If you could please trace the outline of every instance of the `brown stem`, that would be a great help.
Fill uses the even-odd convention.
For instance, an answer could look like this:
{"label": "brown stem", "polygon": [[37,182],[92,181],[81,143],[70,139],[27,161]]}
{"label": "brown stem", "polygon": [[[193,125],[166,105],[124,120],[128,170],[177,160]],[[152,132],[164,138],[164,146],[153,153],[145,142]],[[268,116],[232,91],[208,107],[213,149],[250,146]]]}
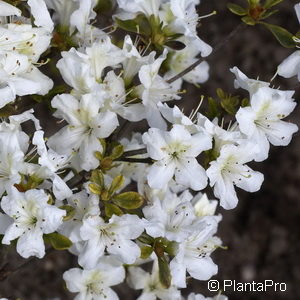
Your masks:
{"label": "brown stem", "polygon": [[[230,32],[230,33],[226,38],[216,45],[216,46],[208,57],[208,59],[211,59],[219,50],[223,48],[223,46],[229,42],[241,29],[246,27],[246,24],[244,23],[240,23],[234,30]],[[196,67],[202,62],[204,61],[204,58],[200,57],[197,61],[170,79],[166,81],[168,82],[166,83],[172,83],[178,79],[182,77],[191,71]]]}

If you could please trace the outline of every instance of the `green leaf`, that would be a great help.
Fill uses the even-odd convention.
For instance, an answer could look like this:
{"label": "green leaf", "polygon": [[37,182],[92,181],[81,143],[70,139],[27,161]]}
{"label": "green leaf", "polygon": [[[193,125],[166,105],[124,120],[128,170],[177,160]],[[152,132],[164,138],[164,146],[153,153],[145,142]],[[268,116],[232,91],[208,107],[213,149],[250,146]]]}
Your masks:
{"label": "green leaf", "polygon": [[54,249],[59,250],[65,250],[71,247],[72,246],[72,242],[65,236],[55,232],[54,233],[46,234],[42,237],[44,238],[45,242],[50,243]]}
{"label": "green leaf", "polygon": [[246,24],[252,26],[256,24],[256,22],[252,17],[248,16],[244,16],[241,20]]}
{"label": "green leaf", "polygon": [[120,157],[121,157],[124,152],[124,146],[120,144],[118,144],[118,145],[114,147],[110,156],[109,157],[114,160],[115,160]]}
{"label": "green leaf", "polygon": [[166,289],[170,287],[171,283],[171,279],[172,279],[170,271],[169,264],[167,260],[165,255],[161,255],[163,256],[157,256],[158,260],[159,272],[159,278],[160,282]]}
{"label": "green leaf", "polygon": [[73,207],[69,205],[62,205],[64,206],[60,206],[59,208],[65,210],[66,212],[66,216],[63,217],[63,221],[67,221],[72,219],[74,216],[76,212],[74,207]]}
{"label": "green leaf", "polygon": [[123,20],[116,18],[115,19],[116,22],[119,27],[127,31],[133,32],[135,33],[139,33],[146,36],[150,36],[152,31],[151,26],[147,17],[143,14],[139,14],[135,19],[125,20]]}
{"label": "green leaf", "polygon": [[89,188],[92,193],[98,195],[100,195],[102,193],[102,189],[98,184],[92,183],[90,185],[89,183]]}
{"label": "green leaf", "polygon": [[144,202],[144,198],[139,194],[135,192],[125,192],[115,196],[114,195],[113,202],[122,208],[129,209],[136,209],[140,207],[143,203]]}
{"label": "green leaf", "polygon": [[9,104],[0,109],[0,118],[6,118],[14,114],[15,114],[15,109],[13,105]]}
{"label": "green leaf", "polygon": [[260,22],[260,24],[262,24],[269,30],[270,30],[275,37],[283,47],[290,48],[294,48],[296,45],[295,41],[293,39],[293,34],[290,33],[290,32],[283,28],[277,25],[269,24],[264,22]]}
{"label": "green leaf", "polygon": [[218,117],[220,116],[220,112],[218,102],[217,104],[216,100],[211,97],[209,97],[208,100],[208,110],[207,115],[208,117],[214,119],[212,118]]}
{"label": "green leaf", "polygon": [[141,247],[141,254],[140,258],[142,259],[146,259],[150,257],[150,256],[153,252],[153,247],[151,246],[147,246],[149,245]]}
{"label": "green leaf", "polygon": [[93,170],[91,176],[90,180],[94,183],[95,183],[101,187],[102,189],[104,186],[104,178],[103,174],[101,170]]}
{"label": "green leaf", "polygon": [[115,215],[119,216],[123,215],[123,211],[117,206],[113,204],[109,203],[105,203],[105,213],[108,218],[109,218],[113,215],[115,214]]}
{"label": "green leaf", "polygon": [[264,5],[262,6],[266,9],[268,9],[282,2],[284,0],[266,0]]}
{"label": "green leaf", "polygon": [[235,115],[237,111],[237,108],[239,104],[239,97],[237,96],[230,96],[230,95],[226,98],[221,100],[221,105],[224,110],[229,114],[231,115]]}
{"label": "green leaf", "polygon": [[112,195],[116,193],[116,191],[120,189],[124,184],[125,179],[123,175],[119,175],[115,177],[112,182],[108,191],[109,194]]}
{"label": "green leaf", "polygon": [[245,107],[250,106],[250,102],[248,98],[243,98],[241,102],[241,107]]}
{"label": "green leaf", "polygon": [[279,10],[269,10],[271,11],[266,11],[261,14],[260,19],[261,20],[263,20],[277,13]]}
{"label": "green leaf", "polygon": [[247,10],[244,8],[240,6],[233,3],[228,3],[227,6],[228,9],[233,13],[237,15],[242,16],[247,15]]}

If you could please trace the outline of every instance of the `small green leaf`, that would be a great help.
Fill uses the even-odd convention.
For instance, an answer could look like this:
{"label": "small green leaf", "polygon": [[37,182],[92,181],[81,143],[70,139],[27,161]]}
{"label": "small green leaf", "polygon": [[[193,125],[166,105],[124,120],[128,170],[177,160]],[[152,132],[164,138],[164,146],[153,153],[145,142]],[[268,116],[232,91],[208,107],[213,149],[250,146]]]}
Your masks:
{"label": "small green leaf", "polygon": [[66,216],[63,217],[63,221],[67,221],[72,219],[74,216],[76,212],[74,207],[73,207],[69,205],[62,205],[64,206],[60,206],[59,208],[65,210],[66,212]]}
{"label": "small green leaf", "polygon": [[228,9],[233,13],[237,15],[242,16],[247,15],[247,10],[244,8],[240,6],[233,3],[228,3],[227,6]]}
{"label": "small green leaf", "polygon": [[140,258],[142,259],[146,259],[150,257],[150,256],[153,252],[153,247],[151,246],[147,246],[149,245],[141,247],[141,254]]}
{"label": "small green leaf", "polygon": [[109,157],[114,160],[115,160],[120,157],[121,157],[124,152],[124,146],[120,144],[116,146],[115,146],[112,151],[111,155]]}
{"label": "small green leaf", "polygon": [[241,107],[245,107],[250,106],[250,103],[248,98],[243,98],[241,102]]}
{"label": "small green leaf", "polygon": [[158,260],[159,272],[159,278],[160,282],[166,289],[170,287],[171,283],[171,279],[172,279],[168,261],[167,260],[165,255],[159,256],[158,254],[157,256]]}
{"label": "small green leaf", "polygon": [[117,206],[113,204],[109,203],[105,203],[105,213],[108,218],[109,218],[113,215],[115,215],[119,216],[123,215],[123,211]]}
{"label": "small green leaf", "polygon": [[44,238],[45,242],[50,243],[54,249],[59,250],[65,250],[71,247],[72,246],[72,242],[65,236],[55,232],[54,233],[46,234],[42,237]]}
{"label": "small green leaf", "polygon": [[218,102],[217,104],[216,100],[211,97],[209,97],[208,100],[208,107],[207,116],[212,119],[216,117],[218,117],[220,116],[220,112]]}
{"label": "small green leaf", "polygon": [[100,195],[102,193],[102,189],[98,184],[92,183],[90,185],[89,183],[89,188],[92,193],[98,195]]}
{"label": "small green leaf", "polygon": [[119,175],[115,177],[112,182],[108,191],[109,194],[112,195],[116,193],[124,184],[125,179],[123,175]]}
{"label": "small green leaf", "polygon": [[136,209],[140,207],[143,203],[144,202],[144,198],[139,194],[135,192],[125,192],[115,196],[114,195],[113,202],[122,208],[129,209]]}
{"label": "small green leaf", "polygon": [[246,24],[252,26],[256,24],[256,22],[252,17],[248,16],[244,16],[241,20]]}
{"label": "small green leaf", "polygon": [[268,9],[282,2],[284,0],[266,0],[264,5],[262,6],[266,9]]}
{"label": "small green leaf", "polygon": [[290,32],[283,28],[277,25],[270,24],[263,22],[259,22],[262,24],[268,29],[269,29],[282,46],[288,48],[294,48],[296,45],[295,41],[293,39],[294,36]]}
{"label": "small green leaf", "polygon": [[91,176],[90,180],[94,183],[95,183],[101,187],[102,189],[104,186],[104,178],[103,174],[101,170],[93,170]]}
{"label": "small green leaf", "polygon": [[266,19],[275,14],[280,10],[273,10],[267,11],[267,10],[261,14],[260,19],[261,20],[262,20]]}

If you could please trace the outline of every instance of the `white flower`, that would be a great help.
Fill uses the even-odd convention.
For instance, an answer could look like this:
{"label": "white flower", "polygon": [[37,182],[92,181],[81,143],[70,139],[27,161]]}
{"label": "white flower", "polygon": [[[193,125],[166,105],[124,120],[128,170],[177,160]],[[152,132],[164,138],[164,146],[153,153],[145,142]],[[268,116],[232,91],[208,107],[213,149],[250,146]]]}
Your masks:
{"label": "white flower", "polygon": [[236,79],[234,80],[234,84],[235,88],[241,88],[246,90],[250,93],[250,97],[251,96],[262,87],[267,87],[271,84],[268,82],[266,82],[253,79],[250,79],[236,67],[233,68],[229,70],[236,75]]}
{"label": "white flower", "polygon": [[197,26],[199,18],[198,14],[197,13],[194,0],[183,0],[179,1],[175,0],[170,0],[170,8],[174,16],[174,20],[171,25],[176,32],[178,32],[182,33],[186,36],[188,36],[194,38],[198,38],[197,33]]}
{"label": "white flower", "polygon": [[157,16],[161,2],[161,0],[117,0],[118,6],[122,9],[130,13],[136,13],[140,12],[145,14],[145,15],[149,17],[152,15]]}
{"label": "white flower", "polygon": [[90,22],[90,20],[95,18],[96,14],[93,10],[97,3],[97,0],[79,0],[79,8],[73,12],[71,16],[70,17],[70,24],[78,30],[81,35],[84,35],[86,31],[88,23]]}
{"label": "white flower", "polygon": [[75,194],[74,194],[69,198],[67,199],[68,205],[72,206],[75,210],[74,216],[69,220],[63,223],[59,230],[62,234],[66,236],[74,243],[81,241],[83,241],[80,235],[80,229],[83,224],[83,220],[91,216],[96,216],[100,214],[99,199],[97,195],[93,194],[89,195],[84,191],[81,191]]}
{"label": "white flower", "polygon": [[50,33],[43,28],[39,28],[33,27],[29,24],[10,23],[0,28],[1,39],[0,44],[0,50],[5,51],[18,53],[27,56],[30,62],[35,63],[38,61],[42,53],[44,53],[48,48],[50,44],[51,37]]}
{"label": "white flower", "polygon": [[196,158],[202,151],[207,150],[211,148],[211,138],[205,134],[199,133],[192,135],[181,125],[174,125],[171,131],[167,132],[154,128],[150,128],[148,132],[143,134],[143,140],[146,145],[149,156],[156,161],[149,169],[149,172],[147,177],[150,187],[162,189],[172,178],[175,174],[175,179],[177,183],[190,187],[195,190],[201,190],[207,185],[207,178],[204,170],[197,161]]}
{"label": "white flower", "polygon": [[[21,178],[19,173],[21,169],[24,162],[24,154],[20,145],[20,138],[18,132],[14,130],[14,126],[4,122],[0,124],[0,198],[5,191],[6,191],[13,185],[20,182]],[[26,139],[27,135],[21,137]],[[25,144],[27,141],[25,139]]]}
{"label": "white flower", "polygon": [[131,81],[135,75],[139,72],[140,68],[144,65],[149,64],[154,61],[155,52],[151,52],[148,56],[142,56],[133,44],[133,43],[129,35],[126,35],[124,39],[123,49],[124,55],[126,58],[122,63],[124,71],[124,72],[123,76],[126,82],[131,82]]}
{"label": "white flower", "polygon": [[[278,66],[277,73],[281,76],[285,78],[289,78],[297,75],[298,77],[298,81],[300,81],[300,50],[296,51],[288,57]],[[299,22],[300,24],[300,3],[299,3],[294,6],[297,16]]]}
{"label": "white flower", "polygon": [[300,50],[298,50],[296,51],[285,59],[278,67],[277,72],[279,75],[285,78],[290,78],[297,75],[298,77],[298,81],[300,81]]}
{"label": "white flower", "polygon": [[104,98],[104,104],[103,111],[111,111],[117,113],[125,119],[135,122],[142,120],[145,116],[145,111],[144,107],[141,103],[129,104],[127,105],[125,101],[126,97],[125,87],[123,79],[115,74],[113,70],[107,73],[102,86],[105,93]]}
{"label": "white flower", "polygon": [[95,168],[98,166],[99,162],[94,155],[94,151],[102,151],[102,147],[99,138],[106,138],[113,132],[118,125],[118,122],[116,114],[112,112],[99,112],[102,104],[100,99],[90,94],[83,95],[80,100],[68,94],[63,94],[55,97],[51,102],[53,107],[58,109],[53,116],[65,119],[69,124],[49,138],[48,145],[55,151],[60,154],[70,155],[73,151],[73,158],[71,161],[75,168],[79,169],[81,168],[87,171]]}
{"label": "white flower", "polygon": [[45,2],[44,0],[28,0],[27,2],[30,7],[33,18],[34,16],[35,22],[34,20],[35,25],[40,26],[46,29],[47,31],[52,32],[54,27],[54,26],[53,22],[51,18]]}
{"label": "white flower", "polygon": [[186,287],[186,271],[194,278],[200,280],[207,280],[212,276],[216,274],[218,269],[209,256],[215,249],[221,245],[221,240],[213,236],[215,234],[220,217],[214,216],[200,218],[193,226],[194,232],[190,235],[186,241],[180,243],[178,251],[175,257],[170,263],[170,267],[172,278],[172,284],[179,287],[184,288]]}
{"label": "white flower", "polygon": [[[196,57],[201,51],[206,55],[211,52],[211,47],[198,39],[190,41],[183,50],[177,51],[172,55],[169,64],[170,71],[166,73],[166,78],[170,78],[184,70],[198,60]],[[183,76],[182,79],[186,81],[194,84],[206,82],[209,76],[209,66],[207,62],[203,61],[198,65],[190,72]],[[210,51],[205,49],[209,46]]]}
{"label": "white flower", "polygon": [[265,176],[259,172],[254,171],[246,165],[246,163],[252,161],[257,152],[257,148],[253,144],[245,143],[238,146],[231,144],[224,145],[221,149],[219,157],[214,161],[210,162],[210,166],[206,172],[210,180],[210,186],[214,188],[214,195],[220,199],[220,205],[227,210],[236,207],[238,200],[234,187],[234,185],[249,192],[255,192],[259,190]]}
{"label": "white flower", "polygon": [[160,237],[164,237],[171,241],[182,242],[191,234],[191,225],[195,219],[194,209],[190,201],[192,196],[187,190],[179,196],[168,191],[165,196],[160,199],[156,197],[152,200],[152,204],[143,208],[143,213],[145,217],[145,222],[144,222],[146,231],[149,235],[155,238]]}
{"label": "white flower", "polygon": [[165,300],[182,300],[181,295],[175,286],[171,286],[168,288],[163,287],[159,279],[158,265],[157,261],[154,261],[152,270],[151,274],[145,272],[142,268],[138,267],[131,267],[128,269],[129,273],[128,282],[129,286],[137,290],[143,290],[141,295],[136,300],[154,300],[158,299]]}
{"label": "white flower", "polygon": [[162,63],[166,58],[167,54],[167,50],[165,49],[162,55],[153,62],[149,64],[142,66],[139,72],[139,77],[141,84],[135,88],[135,91],[141,99],[146,111],[146,118],[150,126],[155,128],[166,129],[166,124],[161,116],[157,106],[161,102],[173,100],[176,100],[180,98],[177,94],[177,91],[161,77],[158,73]]}
{"label": "white flower", "polygon": [[97,216],[91,216],[83,221],[83,225],[80,230],[81,238],[86,241],[85,245],[82,250],[79,256],[79,264],[86,268],[91,268],[97,264],[98,259],[104,255],[105,248],[108,253],[115,255],[120,261],[121,261],[127,264],[132,264],[140,255],[140,249],[138,245],[131,240],[140,236],[144,229],[142,221],[135,215],[124,214],[126,215],[120,216],[113,215],[107,224],[102,218]]}
{"label": "white flower", "polygon": [[294,124],[282,121],[282,119],[289,115],[294,109],[296,105],[292,97],[294,92],[292,91],[283,91],[272,89],[264,86],[251,96],[251,106],[249,107],[240,108],[236,115],[236,118],[239,123],[239,127],[242,133],[246,135],[248,139],[253,140],[259,147],[259,151],[254,159],[257,161],[261,161],[267,158],[269,150],[269,142],[276,146],[285,146],[289,144],[294,133],[298,131],[298,127]]}
{"label": "white flower", "polygon": [[4,107],[7,104],[15,100],[17,95],[21,96],[35,94],[45,94],[51,89],[53,85],[52,80],[47,77],[40,72],[36,67],[32,66],[28,60],[27,56],[16,53],[10,52],[6,53],[2,52],[0,55],[0,92],[1,90],[0,108]]}
{"label": "white flower", "polygon": [[91,47],[86,48],[86,53],[88,57],[91,70],[91,73],[94,77],[97,82],[101,83],[104,68],[109,67],[115,67],[125,59],[124,55],[122,50],[116,46],[112,44],[110,38],[107,36],[98,42],[94,43]]}
{"label": "white flower", "polygon": [[55,196],[58,200],[62,200],[71,196],[72,195],[72,191],[61,177],[56,173],[60,170],[69,166],[69,162],[70,158],[66,155],[60,155],[51,149],[47,150],[43,136],[44,132],[40,130],[35,132],[33,137],[32,144],[37,145],[37,152],[40,156],[38,161],[41,166],[46,168],[48,172],[48,176],[52,179],[53,183],[53,192]]}
{"label": "white flower", "polygon": [[192,199],[192,203],[194,206],[195,213],[197,217],[210,216],[214,215],[217,207],[217,203],[219,203],[215,200],[209,200],[206,193],[202,194],[203,193],[199,193]]}
{"label": "white flower", "polygon": [[74,0],[67,1],[65,0],[45,0],[46,6],[55,11],[52,17],[52,18],[55,23],[58,23],[65,27],[69,26],[70,22],[70,17],[73,12],[78,8],[78,1]]}
{"label": "white flower", "polygon": [[73,268],[67,271],[62,275],[66,283],[68,290],[74,293],[80,293],[73,300],[117,300],[119,299],[117,295],[110,287],[116,285],[120,283],[124,280],[125,276],[125,271],[123,267],[119,265],[114,262],[107,259],[103,259],[92,269],[88,270],[84,270],[77,268]]}
{"label": "white flower", "polygon": [[35,256],[42,258],[45,254],[45,247],[43,239],[43,234],[53,233],[62,223],[66,212],[52,205],[48,205],[48,197],[43,190],[29,190],[24,193],[19,192],[16,188],[12,187],[7,196],[2,197],[1,207],[5,213],[13,219],[13,224],[10,225],[5,232],[2,242],[4,244],[10,244],[12,240],[19,238],[17,244],[17,251],[22,257],[27,258],[31,256]]}
{"label": "white flower", "polygon": [[12,5],[11,5],[6,2],[1,0],[0,3],[0,17],[13,16],[11,15],[21,16],[21,11],[17,8]]}
{"label": "white flower", "polygon": [[197,125],[199,129],[197,130],[203,131],[210,135],[213,138],[214,144],[213,152],[217,157],[223,145],[230,144],[240,144],[244,142],[244,138],[240,131],[238,129],[237,123],[235,123],[226,130],[219,126],[218,123],[218,119],[216,118],[212,121],[211,121],[206,117],[198,112],[197,117]]}
{"label": "white flower", "polygon": [[80,95],[89,93],[93,92],[94,93],[99,89],[98,84],[94,77],[91,73],[91,69],[88,56],[85,54],[80,52],[73,48],[72,47],[69,51],[65,51],[61,52],[62,58],[58,61],[57,66],[65,82],[74,89],[76,93]]}
{"label": "white flower", "polygon": [[189,293],[187,300],[228,300],[228,298],[226,296],[219,294],[213,297],[214,298],[208,297],[206,297],[200,294],[191,293],[190,295]]}

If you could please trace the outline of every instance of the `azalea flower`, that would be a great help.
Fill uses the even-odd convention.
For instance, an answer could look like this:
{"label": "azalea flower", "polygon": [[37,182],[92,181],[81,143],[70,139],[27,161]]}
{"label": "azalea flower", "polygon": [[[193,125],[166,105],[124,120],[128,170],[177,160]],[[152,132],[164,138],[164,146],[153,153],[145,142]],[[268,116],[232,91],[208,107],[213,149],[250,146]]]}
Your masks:
{"label": "azalea flower", "polygon": [[103,256],[105,250],[109,253],[114,255],[121,261],[127,264],[132,264],[140,255],[140,249],[138,245],[131,240],[135,239],[140,236],[144,229],[142,221],[135,215],[126,214],[119,217],[120,216],[113,215],[107,224],[100,216],[91,216],[83,221],[83,225],[80,230],[81,238],[86,242],[79,256],[79,264],[86,268],[93,268],[97,263],[98,259]]}
{"label": "azalea flower", "polygon": [[176,256],[174,258],[170,263],[170,267],[172,278],[172,284],[179,287],[184,288],[186,287],[186,271],[194,278],[200,280],[207,280],[217,273],[218,268],[213,262],[210,255],[215,249],[221,245],[220,239],[214,236],[217,230],[217,225],[220,220],[220,216],[208,216],[200,219],[193,224],[194,232],[184,241],[179,244]]}
{"label": "azalea flower", "polygon": [[62,275],[66,283],[68,290],[74,293],[79,293],[73,300],[117,300],[119,299],[117,295],[110,287],[116,285],[120,283],[124,280],[125,276],[125,271],[123,267],[110,259],[101,259],[98,263],[94,268],[90,269],[85,269],[73,268],[67,271]]}
{"label": "azalea flower", "polygon": [[0,17],[12,16],[13,15],[19,16],[21,15],[21,11],[17,8],[4,1],[0,0]]}
{"label": "azalea flower", "polygon": [[150,274],[139,267],[129,267],[128,271],[129,271],[128,283],[131,288],[138,290],[143,290],[141,295],[136,300],[154,300],[158,299],[165,300],[181,300],[181,294],[179,290],[174,286],[170,286],[169,288],[165,288],[160,282],[159,278],[158,265],[156,259],[153,264],[152,272]]}
{"label": "azalea flower", "polygon": [[150,187],[161,189],[165,187],[175,174],[176,182],[185,186],[190,187],[195,190],[201,190],[207,185],[207,179],[203,167],[197,162],[196,157],[203,151],[211,148],[211,138],[203,133],[199,133],[192,135],[181,125],[174,125],[171,131],[167,132],[154,128],[150,128],[148,132],[143,134],[143,140],[147,147],[148,155],[156,161],[149,169],[147,177]]}
{"label": "azalea flower", "polygon": [[166,49],[163,54],[153,62],[149,64],[142,66],[139,72],[139,77],[141,84],[134,89],[134,92],[141,98],[146,111],[146,118],[148,122],[149,126],[162,129],[166,129],[166,124],[161,115],[158,108],[158,104],[162,102],[181,99],[177,94],[177,90],[175,89],[162,78],[158,73],[162,63],[166,59],[167,51]]}
{"label": "azalea flower", "polygon": [[66,211],[48,204],[48,195],[42,190],[29,190],[24,193],[19,192],[16,188],[12,187],[11,188],[7,196],[3,197],[1,201],[1,207],[6,214],[12,218],[12,223],[6,230],[2,242],[4,244],[9,244],[18,237],[17,251],[22,257],[27,258],[31,256],[36,256],[41,259],[45,254],[45,247],[43,239],[43,234],[48,234],[56,231],[63,221],[63,217],[66,215]]}
{"label": "azalea flower", "polygon": [[67,198],[72,195],[72,191],[61,177],[56,173],[60,170],[69,167],[70,157],[66,155],[60,155],[51,149],[47,150],[45,142],[43,138],[44,132],[40,130],[35,132],[32,143],[37,146],[37,152],[40,156],[38,161],[41,166],[45,168],[47,173],[47,177],[51,178],[53,183],[52,189],[55,196],[58,200],[62,200]]}
{"label": "azalea flower", "polygon": [[151,204],[142,209],[146,221],[144,222],[146,231],[149,235],[155,238],[160,237],[165,237],[170,241],[183,242],[191,233],[191,225],[196,218],[193,207],[190,201],[192,196],[187,190],[179,196],[173,193],[169,192],[161,199],[158,197],[154,197]]}
{"label": "azalea flower", "polygon": [[[290,78],[297,75],[298,77],[298,81],[300,81],[300,50],[297,50],[283,61],[278,67],[277,72],[279,75],[285,78]],[[299,3],[294,6],[299,23],[300,23],[300,3]],[[297,42],[299,42],[298,39]]]}
{"label": "azalea flower", "polygon": [[257,153],[257,149],[253,144],[245,143],[237,146],[232,144],[224,145],[221,149],[219,157],[214,161],[210,162],[210,166],[206,172],[209,178],[211,187],[214,187],[214,195],[220,199],[220,205],[226,209],[232,209],[237,206],[238,199],[234,187],[234,185],[249,192],[255,192],[259,190],[265,176],[259,172],[254,171],[246,165],[246,163],[252,161]]}
{"label": "azalea flower", "polygon": [[249,139],[259,146],[259,150],[255,158],[256,161],[263,161],[268,157],[269,147],[269,142],[270,143],[276,146],[285,146],[289,144],[294,133],[298,131],[298,127],[294,124],[288,123],[290,122],[281,121],[292,112],[296,105],[292,97],[294,93],[293,91],[282,91],[273,89],[266,87],[262,87],[257,92],[252,95],[249,107],[240,108],[236,115],[240,130]]}
{"label": "azalea flower", "polygon": [[53,116],[65,119],[69,124],[48,139],[48,146],[56,152],[63,155],[71,155],[73,152],[73,157],[71,161],[72,165],[77,169],[83,169],[87,171],[96,168],[99,164],[99,162],[93,154],[97,151],[102,151],[102,147],[99,139],[108,137],[115,129],[118,125],[117,117],[115,113],[109,111],[105,112],[101,112],[100,109],[102,105],[101,99],[95,98],[90,94],[83,95],[80,100],[68,94],[64,94],[54,97],[51,103],[53,107],[58,109]]}

